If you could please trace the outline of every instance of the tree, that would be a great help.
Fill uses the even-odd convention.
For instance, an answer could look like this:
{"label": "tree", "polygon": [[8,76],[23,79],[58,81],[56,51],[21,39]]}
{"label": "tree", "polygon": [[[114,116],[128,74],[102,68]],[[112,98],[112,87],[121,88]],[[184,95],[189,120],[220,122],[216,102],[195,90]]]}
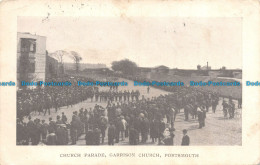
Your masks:
{"label": "tree", "polygon": [[79,64],[82,59],[83,58],[79,55],[80,54],[74,51],[70,51],[70,57],[74,60],[77,73],[79,70]]}
{"label": "tree", "polygon": [[57,59],[59,63],[63,64],[63,60],[64,56],[68,56],[69,54],[67,51],[63,50],[58,50],[50,54],[51,56]]}
{"label": "tree", "polygon": [[58,50],[50,54],[51,56],[58,60],[59,64],[59,72],[63,74],[64,72],[64,68],[63,61],[64,57],[69,55],[69,53],[67,51],[63,50]]}
{"label": "tree", "polygon": [[201,65],[197,65],[197,70],[201,70]]}
{"label": "tree", "polygon": [[136,73],[137,69],[137,65],[136,63],[129,60],[129,59],[126,59],[118,61],[113,61],[112,64],[112,68],[114,71],[118,71],[124,73],[122,74],[134,75]]}

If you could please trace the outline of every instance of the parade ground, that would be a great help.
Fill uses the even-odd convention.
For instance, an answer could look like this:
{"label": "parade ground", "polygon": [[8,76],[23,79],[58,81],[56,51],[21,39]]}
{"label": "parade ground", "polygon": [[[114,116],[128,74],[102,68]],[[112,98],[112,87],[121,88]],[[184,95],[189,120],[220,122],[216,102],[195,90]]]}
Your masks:
{"label": "parade ground", "polygon": [[[190,117],[188,121],[184,121],[184,111],[182,108],[180,113],[177,114],[176,120],[174,124],[175,129],[174,134],[175,134],[174,141],[174,145],[178,146],[181,145],[182,133],[182,129],[187,129],[191,141],[190,145],[195,146],[205,145],[209,146],[220,145],[242,145],[242,110],[236,108],[235,118],[231,119],[225,118],[224,117],[222,109],[222,98],[220,98],[219,104],[217,107],[216,113],[213,113],[211,108],[210,108],[206,118],[206,126],[201,129],[198,129],[198,120]],[[47,115],[40,114],[32,112],[31,115],[32,119],[38,118],[42,120],[48,121],[49,117],[55,120],[57,115],[61,115],[62,111],[66,114],[69,124],[72,118],[73,111],[77,111],[82,108],[85,109],[93,108],[97,104],[106,108],[107,104],[106,102],[93,102],[89,99],[83,102],[76,104],[71,107],[61,107],[56,114],[55,109],[51,109],[51,115],[45,114]],[[168,92],[158,89],[151,87],[149,93],[147,91],[147,87],[143,86],[132,86],[134,85],[133,81],[122,79],[117,80],[120,81],[127,81],[129,86],[119,87],[118,90],[130,90],[139,90],[141,99],[143,95],[146,98],[156,97],[157,96],[167,94]],[[85,145],[85,133],[78,138],[77,145]],[[114,144],[117,145],[129,145],[129,141],[127,137],[125,140]],[[158,145],[158,143],[152,143],[149,139],[144,145]],[[100,91],[104,90],[105,91],[110,89],[107,87],[99,87]],[[105,143],[100,145],[107,145],[107,136],[105,137]],[[238,103],[235,101],[236,105]],[[140,142],[139,145],[142,145]]]}

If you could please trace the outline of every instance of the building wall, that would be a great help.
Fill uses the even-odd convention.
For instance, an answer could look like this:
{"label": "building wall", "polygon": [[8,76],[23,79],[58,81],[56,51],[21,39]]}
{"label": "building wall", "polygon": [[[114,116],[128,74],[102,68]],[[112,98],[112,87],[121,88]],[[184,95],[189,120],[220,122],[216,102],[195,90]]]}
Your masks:
{"label": "building wall", "polygon": [[42,36],[34,35],[27,33],[18,33],[17,36],[17,79],[19,80],[21,79],[20,74],[20,67],[21,51],[21,39],[23,38],[30,39],[34,39],[36,44],[36,49],[35,53],[30,52],[29,55],[35,57],[35,71],[32,73],[28,73],[28,77],[34,81],[44,81],[45,79],[46,61],[46,37]]}

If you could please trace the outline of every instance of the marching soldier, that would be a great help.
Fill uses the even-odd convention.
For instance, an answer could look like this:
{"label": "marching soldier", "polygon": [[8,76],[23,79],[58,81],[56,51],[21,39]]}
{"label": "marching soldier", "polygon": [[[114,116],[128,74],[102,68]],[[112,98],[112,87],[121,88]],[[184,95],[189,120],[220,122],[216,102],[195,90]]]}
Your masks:
{"label": "marching soldier", "polygon": [[124,101],[126,101],[127,95],[126,89],[125,91],[124,89],[123,98],[124,96]]}
{"label": "marching soldier", "polygon": [[131,92],[131,100],[134,101],[134,96],[135,94],[133,89]]}
{"label": "marching soldier", "polygon": [[199,107],[197,109],[198,120],[199,124],[199,128],[202,128],[203,126],[203,122],[204,118],[203,120],[204,116],[202,109]]}
{"label": "marching soldier", "polygon": [[97,103],[99,96],[99,92],[97,90],[95,93],[95,100]]}

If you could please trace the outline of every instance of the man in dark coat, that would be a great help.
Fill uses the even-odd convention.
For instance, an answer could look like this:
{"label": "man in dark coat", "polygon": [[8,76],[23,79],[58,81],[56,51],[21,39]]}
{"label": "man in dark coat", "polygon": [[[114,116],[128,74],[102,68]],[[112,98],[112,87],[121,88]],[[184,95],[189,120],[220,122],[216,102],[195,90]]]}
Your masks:
{"label": "man in dark coat", "polygon": [[94,145],[100,145],[100,138],[101,132],[99,128],[95,128],[93,134],[94,132]]}
{"label": "man in dark coat", "polygon": [[50,133],[47,137],[47,143],[45,144],[50,145],[56,145],[57,143],[57,137],[55,133]]}
{"label": "man in dark coat", "polygon": [[185,128],[183,131],[183,136],[181,145],[184,146],[189,146],[190,143],[190,139],[188,135],[187,136],[187,131]]}
{"label": "man in dark coat", "polygon": [[33,141],[34,137],[35,127],[35,123],[31,120],[31,116],[28,117],[29,120],[27,124],[28,133],[29,137],[29,142],[30,140]]}
{"label": "man in dark coat", "polygon": [[46,121],[44,120],[42,120],[41,130],[41,134],[42,140],[46,140],[47,135],[48,131],[48,124],[44,122]]}
{"label": "man in dark coat", "polygon": [[101,131],[102,137],[102,145],[104,142],[105,134],[107,127],[107,121],[108,123],[107,119],[107,117],[106,119],[103,115],[100,120],[100,122],[99,126]]}
{"label": "man in dark coat", "polygon": [[51,133],[55,133],[56,129],[56,124],[53,120],[52,122],[52,118],[49,118],[49,125],[48,132]]}
{"label": "man in dark coat", "polygon": [[146,142],[148,138],[149,128],[149,123],[148,119],[144,117],[141,121],[141,129],[142,143],[145,143]]}
{"label": "man in dark coat", "polygon": [[90,128],[86,134],[85,138],[86,142],[86,145],[93,145],[94,143],[94,133]]}
{"label": "man in dark coat", "polygon": [[63,111],[62,114],[62,119],[61,119],[64,125],[65,124],[67,123],[67,118],[65,114],[64,113]]}
{"label": "man in dark coat", "polygon": [[201,106],[203,107],[201,108],[203,113],[202,123],[202,127],[206,127],[205,126],[206,112],[207,114],[206,107],[205,106]]}
{"label": "man in dark coat", "polygon": [[64,124],[60,124],[62,125],[59,125],[56,132],[57,138],[57,145],[67,145],[68,143],[68,133],[66,127],[66,125]]}
{"label": "man in dark coat", "polygon": [[115,122],[116,134],[115,139],[115,143],[119,143],[120,127],[121,122],[120,117],[117,117],[116,121]]}
{"label": "man in dark coat", "polygon": [[159,121],[156,121],[155,119],[151,122],[150,127],[150,138],[152,138],[152,141],[153,143],[157,141],[157,139],[159,136]]}
{"label": "man in dark coat", "polygon": [[138,138],[139,134],[137,130],[133,127],[131,125],[129,132],[129,141],[130,145],[137,145]]}
{"label": "man in dark coat", "polygon": [[108,145],[114,145],[114,141],[116,132],[116,128],[114,124],[111,122],[109,127],[108,130]]}

